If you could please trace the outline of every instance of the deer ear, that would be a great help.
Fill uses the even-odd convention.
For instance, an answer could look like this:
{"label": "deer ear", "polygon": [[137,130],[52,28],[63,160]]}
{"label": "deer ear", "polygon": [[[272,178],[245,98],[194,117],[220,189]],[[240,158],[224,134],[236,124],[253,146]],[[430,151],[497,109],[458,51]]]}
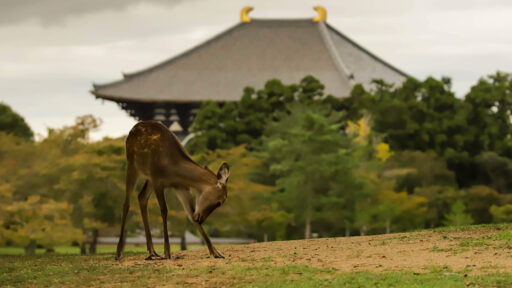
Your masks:
{"label": "deer ear", "polygon": [[227,183],[229,175],[229,166],[228,164],[224,162],[219,169],[217,175],[218,182],[224,185]]}

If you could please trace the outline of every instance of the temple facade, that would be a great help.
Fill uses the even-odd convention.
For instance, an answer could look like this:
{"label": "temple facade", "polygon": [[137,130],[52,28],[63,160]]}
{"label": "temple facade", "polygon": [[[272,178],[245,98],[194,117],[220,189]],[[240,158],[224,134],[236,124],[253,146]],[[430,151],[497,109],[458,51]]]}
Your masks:
{"label": "temple facade", "polygon": [[123,75],[123,79],[105,84],[94,84],[91,92],[95,97],[115,102],[137,120],[159,120],[179,134],[186,135],[193,120],[195,111],[203,101],[209,99],[221,103],[240,100],[244,87],[251,86],[257,89],[263,86],[268,79],[276,78],[286,83],[298,83],[305,75],[312,75],[320,80],[325,86],[325,92],[338,97],[346,97],[355,83],[361,83],[369,89],[372,79],[382,79],[388,82],[400,84],[409,76],[365,49],[327,23],[325,9],[317,5],[318,16],[312,19],[251,19],[248,14],[252,7],[245,7],[242,11],[239,23],[193,48],[167,60],[137,72]]}

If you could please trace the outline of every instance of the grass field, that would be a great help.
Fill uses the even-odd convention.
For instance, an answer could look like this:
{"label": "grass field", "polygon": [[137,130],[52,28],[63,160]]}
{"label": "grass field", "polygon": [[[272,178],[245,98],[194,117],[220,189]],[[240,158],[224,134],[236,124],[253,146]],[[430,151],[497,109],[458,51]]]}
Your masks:
{"label": "grass field", "polygon": [[10,255],[0,256],[0,286],[15,287],[60,287],[64,286],[85,287],[146,287],[150,286],[161,287],[512,287],[512,226],[482,226],[373,236],[290,241],[219,247],[226,259],[209,259],[206,248],[173,253],[173,260],[144,261],[145,252],[127,252],[121,262],[114,261],[111,253],[88,256],[57,254],[50,255],[46,254],[32,256]]}
{"label": "grass field", "polygon": [[[80,254],[80,247],[64,246],[58,246],[54,248],[56,254],[76,255]],[[0,255],[24,255],[24,249],[17,247],[0,247]],[[116,245],[103,245],[101,244],[97,246],[97,254],[104,254],[108,253],[112,254],[116,252]],[[146,253],[146,245],[126,245],[125,251],[130,252]],[[197,245],[188,245],[188,249],[197,249],[202,248],[205,246]],[[36,249],[36,254],[45,254],[46,249]],[[175,245],[171,245],[171,251],[179,251],[179,246]]]}

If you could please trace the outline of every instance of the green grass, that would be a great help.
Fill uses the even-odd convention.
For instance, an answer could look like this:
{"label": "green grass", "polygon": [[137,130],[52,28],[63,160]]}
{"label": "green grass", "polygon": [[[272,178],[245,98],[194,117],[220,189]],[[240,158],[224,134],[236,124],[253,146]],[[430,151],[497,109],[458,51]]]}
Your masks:
{"label": "green grass", "polygon": [[[314,268],[306,266],[237,265],[216,265],[216,260],[211,260],[212,265],[185,268],[181,267],[160,265],[156,262],[144,262],[148,264],[127,267],[120,265],[112,259],[112,255],[82,256],[56,254],[52,255],[18,256],[0,256],[0,286],[25,287],[59,287],[63,286],[86,287],[112,286],[133,287],[143,287],[169,285],[189,287],[205,286],[214,287],[468,287],[512,287],[512,273],[496,273],[485,275],[466,275],[464,271],[454,272],[444,267],[430,267],[427,273],[415,273],[411,271],[387,272],[378,273],[366,271],[354,273],[338,272],[329,268]],[[129,252],[127,256],[137,255],[142,258],[145,254]]]}
{"label": "green grass", "polygon": [[[80,248],[71,246],[58,246],[54,248],[56,254],[80,255]],[[0,247],[0,255],[24,255],[24,249],[17,247]],[[115,253],[116,249],[116,245],[97,245],[97,254],[111,254]],[[145,245],[126,245],[124,251],[128,252],[132,252],[145,253],[147,249]],[[196,245],[187,245],[188,249],[204,248],[206,246]],[[179,245],[171,245],[171,251],[179,251],[180,249]],[[36,254],[46,254],[46,249],[36,249]],[[158,251],[158,245],[155,245],[155,247]],[[162,251],[164,249],[160,247]]]}
{"label": "green grass", "polygon": [[[479,237],[464,238],[464,240],[458,241],[461,237],[456,237],[448,235],[443,235],[443,239],[456,241],[455,243],[451,244],[447,247],[443,248],[434,247],[429,250],[432,252],[449,252],[455,255],[472,250],[478,250],[482,251],[490,249],[512,249],[512,230],[502,230],[502,228],[511,228],[512,226],[505,224],[500,225],[476,225],[475,228],[491,228],[498,229],[502,231]],[[462,227],[444,227],[443,231],[454,231],[457,229],[461,229],[465,231],[472,229],[473,226],[464,226]]]}
{"label": "green grass", "polygon": [[512,231],[510,230],[504,230],[506,231],[501,231],[492,235],[491,239],[494,240],[500,240],[508,242],[512,242]]}
{"label": "green grass", "polygon": [[459,246],[464,247],[478,248],[479,247],[488,248],[511,249],[512,247],[512,230],[505,230],[482,237],[477,237],[471,238],[467,240],[461,241],[459,242]]}
{"label": "green grass", "polygon": [[512,230],[505,230],[487,236],[481,237],[476,237],[466,240],[459,242],[459,246],[462,247],[480,248],[485,249],[491,248],[498,249],[512,249]]}
{"label": "green grass", "polygon": [[419,231],[463,231],[479,229],[487,228],[508,229],[512,228],[512,223],[503,223],[501,224],[481,224],[473,225],[453,226],[439,227],[432,229],[426,229],[416,230]]}
{"label": "green grass", "polygon": [[461,241],[457,244],[461,247],[479,248],[477,247],[487,248],[489,247],[493,244],[489,241],[483,238],[477,238],[479,237],[475,238],[472,238],[468,240]]}

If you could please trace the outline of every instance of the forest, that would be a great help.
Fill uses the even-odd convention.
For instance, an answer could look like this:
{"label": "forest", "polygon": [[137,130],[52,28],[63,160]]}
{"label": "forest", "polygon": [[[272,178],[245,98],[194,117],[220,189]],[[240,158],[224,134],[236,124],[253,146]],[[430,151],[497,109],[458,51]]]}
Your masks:
{"label": "forest", "polygon": [[[306,76],[299,83],[287,84],[273,78],[262,87],[246,87],[237,103],[218,104],[211,101],[203,102],[191,128],[194,138],[185,146],[197,163],[217,169],[224,160],[231,168],[227,202],[207,219],[204,226],[211,236],[248,237],[261,241],[376,234],[458,225],[512,222],[512,142],[511,136],[512,78],[510,74],[497,72],[479,80],[464,97],[457,97],[451,89],[451,78],[418,80],[410,78],[398,86],[374,79],[371,89],[356,84],[349,95],[325,95],[323,84],[313,76]],[[83,246],[86,241],[94,243],[98,235],[118,230],[124,197],[125,159],[124,137],[91,141],[90,133],[101,128],[102,120],[90,115],[78,116],[73,125],[49,129],[46,137],[37,140],[23,118],[5,104],[0,104],[0,246],[23,247],[27,254],[33,254],[37,246],[50,250],[59,245]],[[193,230],[172,191],[165,191],[169,208],[169,228],[176,237]],[[148,208],[152,231],[158,235],[162,226],[157,200],[152,196]],[[129,235],[140,235],[143,228],[139,210],[132,208],[128,220]],[[90,245],[89,251],[94,254],[96,246]],[[132,203],[137,201],[135,193]]]}

